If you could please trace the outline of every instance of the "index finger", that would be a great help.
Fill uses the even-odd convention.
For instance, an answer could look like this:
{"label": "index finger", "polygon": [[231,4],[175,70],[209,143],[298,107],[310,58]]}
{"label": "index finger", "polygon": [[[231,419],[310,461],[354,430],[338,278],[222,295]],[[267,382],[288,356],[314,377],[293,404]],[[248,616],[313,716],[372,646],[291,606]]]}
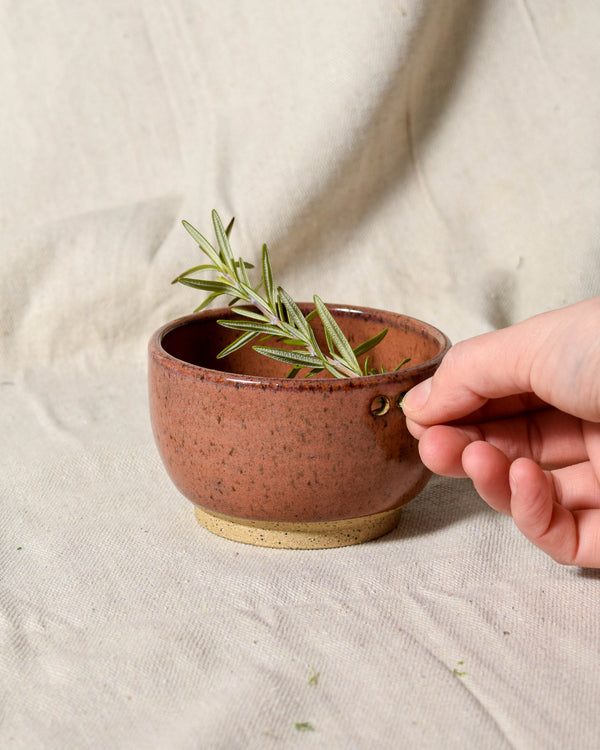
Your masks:
{"label": "index finger", "polygon": [[450,349],[432,378],[414,387],[404,398],[403,408],[409,422],[425,426],[459,420],[485,407],[488,413],[495,405],[485,406],[490,402],[520,395],[526,398],[534,397],[574,416],[592,421],[600,421],[600,381],[597,376],[600,366],[600,296],[567,307],[538,315],[511,326],[460,342]]}
{"label": "index finger", "polygon": [[489,400],[504,399],[511,403],[516,395],[531,393],[531,386],[528,378],[522,374],[529,373],[531,353],[519,345],[519,340],[510,329],[503,329],[475,337],[454,345],[445,356],[435,374],[429,379],[418,384],[407,393],[403,401],[402,407],[408,419],[422,425],[431,425],[459,420],[478,411],[482,414],[489,410],[484,408]]}

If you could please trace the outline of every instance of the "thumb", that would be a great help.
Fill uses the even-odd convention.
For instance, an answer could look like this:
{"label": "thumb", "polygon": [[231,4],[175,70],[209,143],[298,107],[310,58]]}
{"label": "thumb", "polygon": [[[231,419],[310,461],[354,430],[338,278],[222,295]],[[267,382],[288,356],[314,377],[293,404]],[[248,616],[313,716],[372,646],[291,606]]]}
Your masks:
{"label": "thumb", "polygon": [[432,377],[414,386],[404,397],[402,407],[408,420],[423,425],[447,422],[467,416],[481,407],[490,399],[502,398],[530,390],[526,379],[520,380],[517,376],[519,368],[511,366],[510,360],[515,357],[523,364],[528,351],[516,352],[520,347],[509,339],[508,329],[481,335],[459,343],[451,348]]}

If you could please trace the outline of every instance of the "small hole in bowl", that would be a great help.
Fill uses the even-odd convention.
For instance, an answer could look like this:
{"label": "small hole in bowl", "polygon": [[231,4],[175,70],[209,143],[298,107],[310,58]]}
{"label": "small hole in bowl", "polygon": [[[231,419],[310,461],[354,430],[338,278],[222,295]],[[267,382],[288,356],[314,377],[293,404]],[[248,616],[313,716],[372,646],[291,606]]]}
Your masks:
{"label": "small hole in bowl", "polygon": [[407,392],[406,391],[400,393],[397,398],[396,405],[397,403],[398,408],[402,409],[403,402],[404,398],[405,397]]}
{"label": "small hole in bowl", "polygon": [[370,405],[370,409],[371,413],[375,416],[381,416],[386,415],[390,408],[390,400],[385,396],[376,396],[372,401]]}

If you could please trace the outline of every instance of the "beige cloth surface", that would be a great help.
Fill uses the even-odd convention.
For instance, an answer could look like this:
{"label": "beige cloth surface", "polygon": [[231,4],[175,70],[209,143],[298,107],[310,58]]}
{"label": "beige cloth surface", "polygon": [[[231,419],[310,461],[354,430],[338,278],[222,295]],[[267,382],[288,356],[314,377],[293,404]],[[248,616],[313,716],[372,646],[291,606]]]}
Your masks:
{"label": "beige cloth surface", "polygon": [[201,302],[194,290],[170,287],[170,278],[198,261],[198,251],[180,226],[183,218],[210,232],[210,209],[236,216],[235,246],[243,256],[257,259],[263,241],[269,242],[278,279],[296,297],[369,305],[405,312],[438,325],[455,341],[600,292],[600,139],[600,6],[596,0],[374,0],[279,2],[274,0],[4,1],[0,5],[1,154],[0,175],[0,747],[7,748],[174,748],[596,748],[600,731],[600,574],[557,565],[522,538],[508,519],[489,510],[467,482],[435,478],[406,509],[397,530],[375,543],[329,551],[277,551],[236,544],[211,535],[196,523],[191,505],[170,484],[153,444],[146,402],[146,343],[153,329]]}

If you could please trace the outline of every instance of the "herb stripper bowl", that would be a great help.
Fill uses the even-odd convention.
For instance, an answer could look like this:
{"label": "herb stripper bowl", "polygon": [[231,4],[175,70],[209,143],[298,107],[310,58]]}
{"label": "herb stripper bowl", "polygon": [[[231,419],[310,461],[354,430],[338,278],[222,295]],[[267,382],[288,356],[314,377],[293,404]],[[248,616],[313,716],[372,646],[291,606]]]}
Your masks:
{"label": "herb stripper bowl", "polygon": [[[411,360],[398,371],[341,379],[331,377],[285,378],[289,366],[258,354],[250,347],[240,348],[222,360],[215,356],[235,338],[234,333],[216,322],[232,316],[231,307],[208,310],[171,321],[154,333],[149,344],[149,402],[154,437],[162,460],[175,486],[194,504],[197,519],[204,527],[223,537],[260,546],[307,549],[343,546],[368,541],[391,531],[398,524],[400,509],[424,487],[430,475],[419,459],[417,442],[407,431],[400,403],[405,391],[434,373],[450,345],[448,338],[431,325],[400,314],[356,306],[327,305],[353,345],[387,327],[389,333],[372,354],[374,369],[386,368],[407,357]],[[314,306],[300,304],[304,315]]]}

